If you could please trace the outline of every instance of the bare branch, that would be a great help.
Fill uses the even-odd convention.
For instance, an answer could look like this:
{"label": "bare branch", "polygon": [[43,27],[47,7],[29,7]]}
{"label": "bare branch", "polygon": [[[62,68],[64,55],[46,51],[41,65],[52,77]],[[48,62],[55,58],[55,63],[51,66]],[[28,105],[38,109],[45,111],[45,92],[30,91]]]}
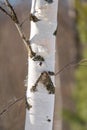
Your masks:
{"label": "bare branch", "polygon": [[79,65],[81,63],[83,63],[87,62],[87,59],[83,59],[79,61]]}
{"label": "bare branch", "polygon": [[2,116],[6,111],[7,113],[7,110],[17,103],[25,98],[25,96],[24,96],[20,98],[19,98],[12,103],[2,110],[2,112],[0,112],[0,116]]}
{"label": "bare branch", "polygon": [[31,58],[35,56],[37,54],[35,53],[34,53],[31,47],[30,42],[26,37],[23,31],[22,30],[21,26],[19,25],[21,24],[15,23],[15,25],[18,31],[20,36],[26,47],[28,51],[28,53]]}
{"label": "bare branch", "polygon": [[11,14],[11,18],[15,23],[19,23],[17,16],[12,6],[8,0],[5,0],[5,2],[7,6],[8,7]]}
{"label": "bare branch", "polygon": [[22,31],[21,25],[16,14],[14,9],[8,0],[5,0],[5,3],[8,8],[10,12],[10,14],[3,8],[0,6],[0,10],[3,12],[12,19],[13,23],[14,22],[17,29],[21,38],[25,45],[28,51],[28,53],[31,58],[35,56],[37,54],[35,53],[34,53],[31,47],[30,42],[26,37],[24,34],[23,29]]}
{"label": "bare branch", "polygon": [[55,73],[55,77],[56,76],[62,72],[70,66],[75,66],[73,67],[78,66],[82,66],[87,67],[87,65],[82,64],[80,63],[84,63],[87,62],[87,59],[84,59],[80,60],[77,64],[76,61],[78,60],[74,60],[70,62],[67,64],[57,72]]}
{"label": "bare branch", "polygon": [[74,60],[70,62],[67,64],[57,72],[56,71],[55,76],[62,72],[63,71],[68,67],[71,65],[76,63],[76,59],[74,59]]}
{"label": "bare branch", "polygon": [[11,18],[11,16],[5,9],[0,6],[0,10],[4,13]]}
{"label": "bare branch", "polygon": [[22,26],[29,18],[29,16],[28,16],[21,22],[20,26],[22,27]]}

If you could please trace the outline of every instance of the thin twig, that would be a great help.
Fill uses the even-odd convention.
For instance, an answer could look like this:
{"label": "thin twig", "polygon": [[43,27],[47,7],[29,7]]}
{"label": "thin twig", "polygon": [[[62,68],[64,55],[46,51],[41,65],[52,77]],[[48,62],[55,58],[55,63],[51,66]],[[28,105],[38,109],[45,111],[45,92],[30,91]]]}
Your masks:
{"label": "thin twig", "polygon": [[21,97],[16,100],[12,103],[2,110],[2,112],[0,112],[0,116],[2,116],[6,111],[7,113],[7,110],[17,103],[25,98],[25,96],[24,96],[22,97]]}
{"label": "thin twig", "polygon": [[29,16],[28,16],[21,22],[20,26],[22,27],[24,23],[28,20],[29,20]]}
{"label": "thin twig", "polygon": [[87,59],[83,59],[81,60],[77,63],[76,64],[76,60],[74,60],[70,62],[67,64],[57,72],[55,73],[55,77],[56,76],[62,72],[66,69],[67,69],[67,67],[71,66],[71,65],[75,67],[76,66],[82,66],[86,67],[87,65],[80,64],[86,62],[87,62]]}
{"label": "thin twig", "polygon": [[75,64],[76,60],[75,58],[73,61],[72,61],[67,64],[57,72],[56,71],[55,76],[62,72],[63,71],[68,67],[73,64]]}
{"label": "thin twig", "polygon": [[82,63],[87,62],[87,59],[83,59],[78,63]]}

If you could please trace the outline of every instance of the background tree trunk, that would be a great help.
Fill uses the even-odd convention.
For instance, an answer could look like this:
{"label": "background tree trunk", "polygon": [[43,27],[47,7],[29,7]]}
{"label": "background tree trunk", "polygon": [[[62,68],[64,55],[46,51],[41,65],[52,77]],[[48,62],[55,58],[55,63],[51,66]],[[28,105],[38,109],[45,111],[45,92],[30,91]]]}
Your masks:
{"label": "background tree trunk", "polygon": [[[76,29],[75,20],[75,15],[74,4],[74,0],[59,0],[58,21],[58,25],[57,41],[57,47],[58,49],[57,54],[59,58],[59,66],[55,67],[58,68],[60,70],[67,64],[71,62],[76,63],[78,54],[78,48],[76,46],[77,43],[76,38],[76,32],[75,27]],[[75,109],[75,105],[72,98],[72,93],[74,89],[75,85],[75,81],[74,74],[75,69],[73,65],[69,65],[71,66],[66,67],[66,69],[65,69],[59,74],[60,76],[61,91],[62,95],[62,104],[63,109],[67,109],[66,108],[72,111],[76,110]],[[63,119],[62,126],[62,130],[70,130],[69,124],[70,123]],[[56,124],[57,124],[58,116],[57,112],[55,115]],[[56,113],[58,109],[57,99],[56,102]],[[57,91],[58,93],[58,88]],[[58,100],[58,95],[57,98]],[[57,130],[56,128],[55,130]]]}

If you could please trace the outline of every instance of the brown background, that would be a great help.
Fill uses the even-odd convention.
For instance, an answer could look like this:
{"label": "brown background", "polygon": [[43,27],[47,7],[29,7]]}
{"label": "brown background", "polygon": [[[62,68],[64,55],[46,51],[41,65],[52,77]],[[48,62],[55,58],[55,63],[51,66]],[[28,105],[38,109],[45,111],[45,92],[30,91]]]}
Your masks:
{"label": "brown background", "polygon": [[[26,49],[22,42],[16,29],[13,23],[8,17],[4,15],[0,11],[0,112],[7,106],[11,103],[16,99],[21,97],[25,94],[25,90],[24,81],[26,79],[27,73],[27,54]],[[60,0],[59,3],[59,8],[58,19],[59,26],[57,36],[57,42],[56,47],[57,45],[56,60],[56,71],[64,66],[68,63],[77,58],[77,51],[75,37],[75,25],[73,7],[71,3],[70,5],[68,0]],[[13,106],[5,113],[1,116],[0,117],[0,130],[24,130],[25,112],[25,102],[26,101],[22,100],[21,101],[17,103]],[[61,87],[63,107],[66,108],[74,109],[74,104],[72,100],[71,95],[74,85],[74,76],[73,78],[74,72],[74,68],[70,67],[66,68],[61,74],[60,72]],[[29,15],[30,3],[28,0],[23,0],[25,1],[21,1],[21,3],[15,6],[14,7],[21,21]],[[55,130],[59,130],[56,127],[58,119],[58,110],[59,106],[58,101],[58,94],[56,96],[56,105],[55,110],[56,108],[55,116],[55,120],[54,122],[55,126]],[[23,26],[24,29],[27,36],[29,35],[29,20],[27,20]],[[63,121],[63,130],[70,130],[69,125],[67,122]],[[56,93],[59,93],[58,87],[57,85],[56,92]],[[57,76],[56,75],[56,79],[57,81]],[[58,84],[57,82],[55,83]]]}

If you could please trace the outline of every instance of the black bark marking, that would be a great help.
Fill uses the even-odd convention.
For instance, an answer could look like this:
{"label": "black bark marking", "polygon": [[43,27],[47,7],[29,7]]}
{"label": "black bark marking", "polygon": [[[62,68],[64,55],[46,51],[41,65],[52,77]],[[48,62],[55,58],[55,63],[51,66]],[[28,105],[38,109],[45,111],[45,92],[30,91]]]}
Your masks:
{"label": "black bark marking", "polygon": [[30,20],[34,22],[36,22],[41,21],[41,20],[37,18],[34,14],[30,14]]}
{"label": "black bark marking", "polygon": [[42,66],[42,62],[40,62],[39,65]]}
{"label": "black bark marking", "polygon": [[36,89],[37,85],[34,86],[31,86],[33,87],[29,90],[32,92],[36,92],[37,91],[37,87]]}
{"label": "black bark marking", "polygon": [[54,94],[55,92],[55,88],[52,81],[48,72],[43,72],[42,74],[44,75],[41,77],[41,81],[44,85],[48,91],[50,95],[51,94]]}
{"label": "black bark marking", "polygon": [[43,57],[39,55],[35,55],[32,59],[35,61],[43,61],[41,62],[45,61]]}
{"label": "black bark marking", "polygon": [[50,76],[54,76],[56,74],[54,72],[50,71],[48,71],[48,73]]}
{"label": "black bark marking", "polygon": [[38,79],[37,79],[35,84],[34,85],[33,87],[32,85],[31,92],[36,92],[37,90],[38,83],[41,82],[46,88],[49,93],[50,94],[54,94],[55,92],[55,88],[52,81],[48,72],[44,71],[45,72],[42,72]]}
{"label": "black bark marking", "polygon": [[30,110],[31,107],[32,109],[32,105],[28,103],[26,96],[25,99],[25,104],[27,109]]}
{"label": "black bark marking", "polygon": [[57,34],[57,29],[56,29],[53,34],[54,35],[56,36]]}
{"label": "black bark marking", "polygon": [[51,119],[47,119],[48,122],[51,122]]}
{"label": "black bark marking", "polygon": [[53,3],[53,0],[44,0],[50,4]]}

